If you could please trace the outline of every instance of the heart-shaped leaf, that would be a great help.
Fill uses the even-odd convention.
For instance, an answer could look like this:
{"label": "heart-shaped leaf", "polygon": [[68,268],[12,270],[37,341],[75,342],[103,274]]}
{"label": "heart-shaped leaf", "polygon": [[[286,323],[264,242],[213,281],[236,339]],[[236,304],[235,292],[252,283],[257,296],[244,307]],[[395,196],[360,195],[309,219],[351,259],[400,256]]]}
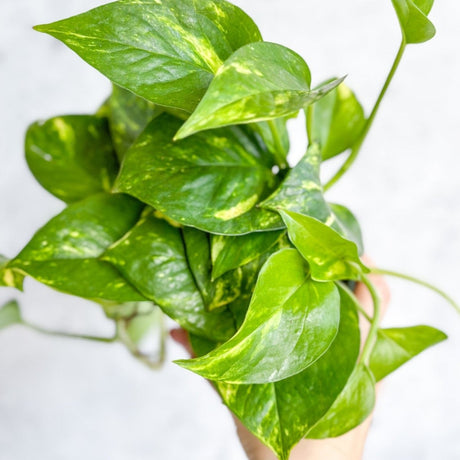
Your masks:
{"label": "heart-shaped leaf", "polygon": [[121,302],[145,300],[143,296],[120,276],[119,272],[109,264],[99,260],[99,256],[112,244],[123,236],[136,222],[143,206],[131,197],[124,195],[98,194],[70,205],[62,212],[53,218],[37,232],[21,252],[7,266],[19,270],[23,273],[33,277],[39,281],[60,291],[90,299],[103,299]]}
{"label": "heart-shaped leaf", "polygon": [[429,40],[434,37],[436,30],[434,26],[427,17],[433,5],[434,0],[391,0],[396,11],[399,20],[404,41],[409,44],[421,43]]}
{"label": "heart-shaped leaf", "polygon": [[229,311],[217,312],[208,312],[205,306],[188,265],[180,230],[170,225],[165,221],[148,214],[130,231],[124,237],[105,252],[102,259],[111,263],[147,298],[153,300],[169,316],[180,324],[183,328],[201,336],[220,341],[228,339],[234,332],[234,325],[232,317]]}
{"label": "heart-shaped leaf", "polygon": [[343,83],[321,99],[316,103],[308,107],[307,114],[307,126],[308,136],[310,143],[318,143],[320,147],[322,159],[323,161],[333,157],[351,148],[358,139],[363,129],[365,122],[365,118],[363,108],[352,91]]}
{"label": "heart-shaped leaf", "polygon": [[264,121],[292,115],[318,100],[338,85],[344,79],[338,79],[314,90],[310,89],[311,77],[309,68],[303,59],[295,52],[281,45],[265,42],[258,42],[246,45],[239,49],[221,66],[195,111],[177,133],[176,139],[181,139],[199,131],[236,124]]}
{"label": "heart-shaped leaf", "polygon": [[361,274],[369,271],[361,262],[356,244],[344,238],[337,232],[321,222],[311,217],[290,211],[279,211],[288,229],[288,235],[292,242],[309,264],[312,278],[319,281],[333,280],[360,279]]}
{"label": "heart-shaped leaf", "polygon": [[257,27],[245,13],[235,6],[222,0],[121,0],[98,7],[82,14],[50,24],[35,26],[36,30],[50,34],[64,43],[86,61],[118,85],[128,89],[150,101],[160,105],[182,109],[191,112],[196,106],[222,62],[244,44],[262,40]]}
{"label": "heart-shaped leaf", "polygon": [[392,372],[426,349],[448,338],[442,331],[428,326],[414,326],[414,327],[383,329],[378,330],[377,340],[371,355],[369,366],[377,381],[379,381]]}
{"label": "heart-shaped leaf", "polygon": [[[355,305],[347,292],[339,286],[341,302],[339,331],[331,346],[323,356],[304,371],[292,377],[275,383],[251,385],[235,385],[216,381],[216,386],[224,402],[249,430],[276,453],[280,459],[287,459],[291,449],[328,410],[345,386],[355,366],[359,352],[360,340],[360,333]],[[192,336],[192,345],[198,355],[208,353],[215,345],[198,341]]]}
{"label": "heart-shaped leaf", "polygon": [[340,436],[361,424],[372,412],[375,402],[375,381],[373,376],[369,369],[360,363],[356,368],[350,377],[345,387],[335,401],[326,414],[308,433],[306,437],[313,439],[321,439]]}
{"label": "heart-shaped leaf", "polygon": [[364,246],[361,228],[357,219],[353,213],[346,207],[342,205],[333,203],[328,203],[329,207],[336,218],[338,222],[340,228],[339,232],[341,235],[355,243],[358,249],[359,256],[364,253]]}
{"label": "heart-shaped leaf", "polygon": [[211,380],[242,384],[275,382],[299,373],[318,359],[329,347],[337,333],[340,316],[340,298],[337,289],[333,283],[319,283],[309,279],[304,262],[295,249],[284,249],[272,255],[261,270],[245,320],[236,334],[228,341],[207,355],[196,359],[175,361],[180,365]]}
{"label": "heart-shaped leaf", "polygon": [[108,127],[107,120],[96,116],[86,115],[72,115],[56,117],[46,121],[32,124],[27,131],[25,144],[26,158],[29,168],[39,183],[47,190],[60,199],[68,203],[77,201],[99,192],[110,190],[118,171],[118,164],[113,147]]}
{"label": "heart-shaped leaf", "polygon": [[213,233],[224,234],[243,234],[255,231],[278,229],[284,226],[276,213],[254,207],[275,183],[275,177],[272,172],[260,159],[265,153],[243,130],[237,127],[219,130],[206,134],[199,134],[183,141],[173,142],[172,138],[180,123],[176,118],[163,114],[151,122],[126,154],[116,185],[117,189],[132,195],[153,207],[179,223]]}
{"label": "heart-shaped leaf", "polygon": [[0,307],[0,330],[16,324],[22,324],[22,319],[19,306],[16,301],[12,300]]}

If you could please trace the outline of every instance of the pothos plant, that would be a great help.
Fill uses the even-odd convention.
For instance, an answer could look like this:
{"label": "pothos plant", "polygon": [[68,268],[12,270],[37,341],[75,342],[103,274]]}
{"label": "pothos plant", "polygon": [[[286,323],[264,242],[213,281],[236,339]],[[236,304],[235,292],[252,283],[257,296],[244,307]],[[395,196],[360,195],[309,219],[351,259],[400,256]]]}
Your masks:
{"label": "pothos plant", "polygon": [[[256,24],[239,8],[223,0],[121,0],[52,24],[36,26],[36,30],[55,36],[113,82],[113,91],[96,114],[59,116],[30,126],[25,137],[26,160],[36,180],[68,206],[41,228],[15,258],[0,258],[0,284],[21,289],[26,275],[57,290],[97,302],[116,323],[115,337],[76,336],[105,342],[122,341],[136,357],[154,368],[164,357],[164,332],[157,357],[142,350],[142,340],[154,328],[161,327],[166,314],[188,332],[196,358],[175,362],[213,382],[223,401],[244,425],[283,460],[302,438],[337,437],[360,424],[373,411],[376,382],[428,347],[446,339],[445,333],[428,326],[383,329],[379,327],[380,298],[367,274],[374,272],[399,276],[433,288],[458,308],[447,295],[426,283],[402,274],[365,266],[360,257],[364,250],[358,220],[344,205],[327,202],[324,193],[344,175],[358,155],[407,45],[431,40],[436,31],[427,16],[434,0],[392,0],[402,31],[401,46],[373,110],[367,117],[357,97],[338,77],[312,89],[310,71],[302,57],[282,45],[263,41]],[[289,140],[286,121],[305,110],[309,143],[306,152],[295,166],[288,163]],[[19,323],[46,333],[65,335],[29,324],[21,316],[17,302],[11,301],[0,310],[0,328]],[[373,296],[374,314],[364,313],[349,283],[362,281]],[[326,184],[320,183],[320,163],[345,152],[346,161]],[[359,314],[370,322],[370,331],[360,352]]]}

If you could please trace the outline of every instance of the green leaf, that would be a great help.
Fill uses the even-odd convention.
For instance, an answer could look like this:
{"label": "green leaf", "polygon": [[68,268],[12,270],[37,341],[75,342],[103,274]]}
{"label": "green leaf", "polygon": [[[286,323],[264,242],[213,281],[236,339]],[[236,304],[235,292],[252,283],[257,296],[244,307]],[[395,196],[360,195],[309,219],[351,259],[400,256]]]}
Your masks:
{"label": "green leaf", "polygon": [[212,280],[211,274],[212,270],[211,253],[209,235],[205,233],[187,226],[182,231],[184,239],[188,263],[207,309],[211,311],[227,305],[237,298],[241,294],[242,274],[242,270],[239,268],[228,272],[220,278]]}
{"label": "green leaf", "polygon": [[379,329],[377,337],[377,341],[372,352],[369,366],[377,381],[379,381],[392,372],[426,349],[448,338],[443,332],[434,328],[427,326],[415,326],[411,327],[384,329]]}
{"label": "green leaf", "polygon": [[11,269],[6,267],[10,260],[0,254],[0,286],[5,287],[10,287],[15,288],[21,291],[23,290],[23,286],[24,276],[16,270]]}
{"label": "green leaf", "polygon": [[364,253],[364,246],[361,229],[359,223],[357,219],[351,211],[346,207],[340,204],[328,203],[330,208],[337,220],[340,228],[339,232],[341,235],[355,243],[358,249],[359,256]]}
{"label": "green leaf", "polygon": [[0,330],[8,327],[15,324],[22,324],[22,319],[19,306],[16,301],[12,300],[3,305],[0,309]]}
{"label": "green leaf", "polygon": [[351,279],[352,280],[359,280],[362,273],[368,273],[369,271],[362,263],[358,254],[358,249],[355,243],[344,238],[334,230],[314,218],[293,212],[280,210],[280,213],[288,229],[288,235],[292,242],[309,264],[312,278],[318,281]]}
{"label": "green leaf", "polygon": [[185,329],[201,336],[219,341],[228,339],[234,332],[233,318],[228,311],[218,312],[208,312],[205,306],[188,265],[183,242],[180,230],[169,225],[166,221],[147,215],[121,240],[108,249],[102,258],[115,266],[129,282],[133,284],[145,297],[155,302],[169,316],[176,321]]}
{"label": "green leaf", "polygon": [[42,283],[64,292],[86,298],[111,300],[119,302],[144,300],[143,296],[124,280],[110,264],[99,260],[99,256],[112,244],[120,238],[136,223],[142,208],[140,203],[126,195],[97,194],[86,199],[70,205],[62,212],[53,218],[37,232],[23,250],[7,266],[19,270],[25,274],[33,277]]}
{"label": "green leaf", "polygon": [[310,71],[303,58],[293,51],[281,45],[265,42],[259,42],[245,45],[229,57],[219,69],[208,90],[191,116],[176,134],[176,139],[181,139],[199,131],[236,124],[265,121],[292,115],[318,100],[338,85],[344,79],[336,80],[314,90],[310,89],[311,78]]}
{"label": "green leaf", "polygon": [[307,116],[307,126],[308,136],[310,143],[319,143],[323,161],[335,156],[351,148],[358,139],[363,129],[365,122],[364,110],[354,94],[344,83],[342,83],[316,103],[308,107]]}
{"label": "green leaf", "polygon": [[359,364],[350,377],[345,387],[335,401],[326,414],[308,433],[306,437],[313,439],[321,439],[335,437],[342,435],[361,424],[372,412],[375,402],[375,382],[372,374],[366,366]]}
{"label": "green leaf", "polygon": [[138,96],[131,92],[116,85],[113,85],[113,89],[108,102],[108,114],[110,130],[115,148],[119,159],[122,159],[126,151],[133,143],[151,120],[162,113],[162,109],[157,107],[152,103]]}
{"label": "green leaf", "polygon": [[[341,300],[340,321],[338,333],[331,346],[323,356],[304,371],[292,377],[275,383],[252,385],[235,385],[217,381],[216,385],[224,402],[253,434],[278,454],[279,459],[287,459],[290,450],[328,410],[342,390],[354,368],[359,353],[360,339],[358,319],[354,303],[347,292],[339,286]],[[197,341],[192,335],[191,340],[195,352],[199,355],[210,352],[213,344]]]}
{"label": "green leaf", "polygon": [[261,207],[274,210],[285,210],[292,211],[313,217],[340,231],[341,228],[332,212],[323,195],[323,191],[319,175],[319,170],[321,162],[321,154],[318,144],[311,144],[306,153],[295,167],[289,171],[286,177],[282,183],[265,201],[260,204]]}
{"label": "green leaf", "polygon": [[122,0],[101,6],[82,14],[50,24],[35,26],[36,30],[50,34],[64,43],[86,61],[115,83],[156,104],[182,109],[191,112],[196,106],[222,62],[242,45],[261,40],[260,33],[251,19],[240,9],[222,0]]}
{"label": "green leaf", "polygon": [[274,231],[272,232],[266,232],[252,233],[240,236],[234,236],[212,235],[211,240],[212,274],[213,279],[219,278],[225,273],[235,269],[244,265],[259,257],[273,247],[285,233],[285,231]]}
{"label": "green leaf", "polygon": [[340,299],[337,289],[333,283],[317,283],[309,278],[303,260],[295,249],[284,249],[271,256],[261,270],[245,320],[236,334],[228,341],[207,355],[196,359],[175,361],[180,365],[211,380],[242,384],[275,382],[299,373],[318,359],[329,347],[337,333],[340,316]]}
{"label": "green leaf", "polygon": [[284,226],[276,213],[254,207],[275,183],[275,177],[269,168],[263,165],[261,158],[265,153],[246,135],[244,130],[237,127],[224,129],[205,134],[200,134],[179,142],[173,142],[172,137],[181,122],[169,115],[164,114],[151,122],[142,134],[126,154],[116,185],[117,189],[132,195],[153,207],[179,223],[213,233],[228,234],[242,234],[254,231],[279,229]]}
{"label": "green leaf", "polygon": [[392,0],[393,5],[397,14],[400,24],[403,37],[407,44],[412,44],[421,43],[429,40],[434,37],[436,30],[434,26],[428,18],[428,15],[435,0]]}
{"label": "green leaf", "polygon": [[68,203],[77,201],[91,195],[104,191],[110,191],[118,170],[118,163],[113,148],[106,119],[88,115],[71,115],[52,118],[44,122],[38,122],[31,125],[27,131],[25,143],[26,158],[29,168],[39,183],[47,190],[60,199]]}

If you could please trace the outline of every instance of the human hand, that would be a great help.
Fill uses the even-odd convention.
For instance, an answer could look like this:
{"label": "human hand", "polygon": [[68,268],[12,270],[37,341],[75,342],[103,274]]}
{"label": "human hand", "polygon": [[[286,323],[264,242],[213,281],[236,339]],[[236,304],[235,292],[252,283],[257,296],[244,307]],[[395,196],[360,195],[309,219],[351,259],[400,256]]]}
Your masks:
{"label": "human hand", "polygon": [[[361,460],[370,424],[372,419],[372,414],[358,427],[339,437],[320,440],[305,439],[295,446],[291,453],[290,460]],[[236,427],[237,434],[249,460],[276,460],[274,453],[262,443],[232,414]],[[383,277],[379,275],[369,275],[369,276],[381,298],[382,316],[388,306],[390,296],[388,287]],[[364,284],[358,283],[355,289],[355,294],[361,305],[368,314],[372,316],[373,303],[370,295]],[[192,350],[189,342],[187,332],[182,329],[174,329],[169,333],[174,340],[180,344],[193,356]],[[362,333],[362,344],[365,340],[369,329],[369,322],[360,316],[360,325]],[[373,265],[367,257],[362,258],[369,265]]]}

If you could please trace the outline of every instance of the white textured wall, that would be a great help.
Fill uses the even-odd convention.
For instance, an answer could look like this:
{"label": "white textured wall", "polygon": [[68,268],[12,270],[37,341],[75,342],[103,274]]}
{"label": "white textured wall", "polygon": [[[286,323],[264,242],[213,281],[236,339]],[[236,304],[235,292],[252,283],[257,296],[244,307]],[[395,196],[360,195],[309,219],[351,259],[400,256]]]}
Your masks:
{"label": "white textured wall", "polygon": [[[46,338],[16,327],[0,333],[0,458],[11,460],[76,460],[145,460],[150,459],[243,460],[229,416],[209,387],[199,378],[171,364],[155,375],[134,361],[120,346],[101,345]],[[437,38],[428,44],[410,47],[359,160],[347,177],[330,193],[330,199],[348,204],[361,219],[368,252],[379,264],[433,280],[460,300],[460,170],[458,92],[460,30],[458,26],[460,7],[458,0],[438,1],[431,15],[439,30]],[[12,257],[45,221],[63,208],[61,203],[39,187],[27,170],[23,155],[23,136],[28,123],[57,114],[93,112],[108,91],[107,81],[57,41],[32,31],[30,26],[66,17],[98,5],[96,0],[1,0],[0,15],[0,252]],[[379,399],[365,460],[452,460],[460,458],[459,342],[460,338],[459,318],[438,297],[418,287],[391,281],[393,301],[385,323],[389,325],[429,324],[440,327],[451,336],[450,340],[428,351],[388,379]],[[349,74],[348,80],[368,109],[376,95],[398,45],[398,27],[389,1],[293,0],[237,0],[259,24],[266,40],[282,43],[302,54],[310,65],[315,83],[333,75]],[[110,326],[95,305],[59,294],[28,279],[25,296],[6,289],[0,290],[0,302],[18,296],[27,318],[43,325],[97,333],[110,333]],[[294,156],[299,156],[305,146],[301,120],[295,123]],[[169,358],[181,357],[181,351],[172,345]]]}

